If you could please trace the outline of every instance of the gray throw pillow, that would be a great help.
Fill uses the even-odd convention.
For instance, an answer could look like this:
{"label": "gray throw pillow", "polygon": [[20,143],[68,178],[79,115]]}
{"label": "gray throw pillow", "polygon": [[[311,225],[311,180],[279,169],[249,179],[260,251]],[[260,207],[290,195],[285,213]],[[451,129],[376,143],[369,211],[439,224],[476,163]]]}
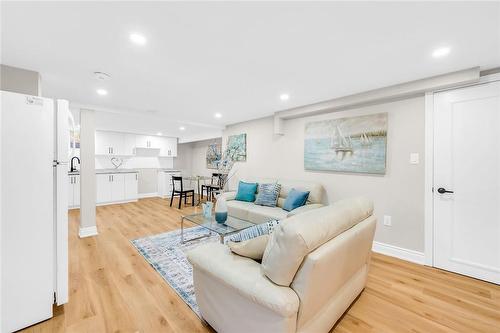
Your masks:
{"label": "gray throw pillow", "polygon": [[276,207],[279,195],[281,189],[281,185],[276,183],[269,183],[265,184],[259,184],[257,198],[256,196],[255,204],[258,205],[273,207]]}

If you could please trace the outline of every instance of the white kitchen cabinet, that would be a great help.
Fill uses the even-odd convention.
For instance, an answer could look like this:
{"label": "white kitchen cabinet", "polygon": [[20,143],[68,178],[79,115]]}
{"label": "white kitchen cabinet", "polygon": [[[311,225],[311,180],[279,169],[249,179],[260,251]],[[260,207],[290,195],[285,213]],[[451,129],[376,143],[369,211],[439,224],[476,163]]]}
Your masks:
{"label": "white kitchen cabinet", "polygon": [[115,132],[107,131],[95,131],[95,149],[96,155],[105,155],[124,156],[133,155],[135,146],[135,135],[131,134]]}
{"label": "white kitchen cabinet", "polygon": [[137,149],[138,148],[153,148],[160,149],[160,141],[157,136],[136,135],[136,139],[135,140]]}
{"label": "white kitchen cabinet", "polygon": [[80,176],[78,175],[69,175],[68,178],[69,183],[68,192],[68,208],[79,208],[80,204]]}
{"label": "white kitchen cabinet", "polygon": [[138,198],[138,173],[126,173],[125,175],[124,173],[125,191],[125,200],[137,200]]}
{"label": "white kitchen cabinet", "polygon": [[177,155],[177,138],[164,137],[160,137],[161,139],[159,140],[160,144],[160,151],[159,156],[162,157],[176,157]]}
{"label": "white kitchen cabinet", "polygon": [[95,149],[96,155],[119,156],[131,156],[136,154],[136,149],[157,149],[159,157],[177,157],[177,138],[158,136],[139,135],[128,133],[124,133],[108,131],[99,131],[101,130],[95,132]]}
{"label": "white kitchen cabinet", "polygon": [[110,204],[137,200],[138,196],[138,173],[113,173],[109,174],[96,174],[97,183],[96,190],[96,204]]}
{"label": "white kitchen cabinet", "polygon": [[136,141],[136,135],[127,133],[123,133],[123,138],[122,151],[123,155],[128,156],[135,155]]}
{"label": "white kitchen cabinet", "polygon": [[124,174],[120,173],[116,174],[111,174],[111,201],[114,202],[120,202],[125,200],[125,179]]}
{"label": "white kitchen cabinet", "polygon": [[98,204],[107,203],[111,201],[111,175],[109,174],[97,174],[96,177],[96,203]]}

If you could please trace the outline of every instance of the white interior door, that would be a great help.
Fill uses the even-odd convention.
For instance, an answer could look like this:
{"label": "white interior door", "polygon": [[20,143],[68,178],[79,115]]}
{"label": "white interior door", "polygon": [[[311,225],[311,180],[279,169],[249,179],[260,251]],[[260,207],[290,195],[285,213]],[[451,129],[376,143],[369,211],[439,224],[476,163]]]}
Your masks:
{"label": "white interior door", "polygon": [[438,93],[434,100],[434,266],[499,284],[500,280],[500,81]]}

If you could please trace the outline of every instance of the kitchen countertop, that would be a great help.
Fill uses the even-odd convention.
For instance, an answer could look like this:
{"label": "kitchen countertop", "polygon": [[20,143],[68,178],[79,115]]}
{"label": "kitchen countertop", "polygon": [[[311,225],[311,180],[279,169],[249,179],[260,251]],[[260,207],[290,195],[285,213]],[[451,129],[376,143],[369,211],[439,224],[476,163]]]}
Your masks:
{"label": "kitchen countertop", "polygon": [[180,170],[174,169],[163,168],[161,169],[160,170],[160,171],[165,172],[180,172]]}
{"label": "kitchen countertop", "polygon": [[[140,172],[136,169],[97,169],[95,170],[96,174],[107,174],[126,173],[136,173]],[[78,175],[80,174],[79,170],[72,172],[68,172],[68,175]]]}

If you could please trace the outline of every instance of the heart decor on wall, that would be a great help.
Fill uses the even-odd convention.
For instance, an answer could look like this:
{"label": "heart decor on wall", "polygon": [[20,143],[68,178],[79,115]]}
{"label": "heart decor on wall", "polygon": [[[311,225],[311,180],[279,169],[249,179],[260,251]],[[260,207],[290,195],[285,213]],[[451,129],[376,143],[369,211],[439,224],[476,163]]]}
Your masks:
{"label": "heart decor on wall", "polygon": [[112,157],[111,159],[111,163],[113,164],[115,168],[119,168],[123,163],[123,159],[115,157]]}

